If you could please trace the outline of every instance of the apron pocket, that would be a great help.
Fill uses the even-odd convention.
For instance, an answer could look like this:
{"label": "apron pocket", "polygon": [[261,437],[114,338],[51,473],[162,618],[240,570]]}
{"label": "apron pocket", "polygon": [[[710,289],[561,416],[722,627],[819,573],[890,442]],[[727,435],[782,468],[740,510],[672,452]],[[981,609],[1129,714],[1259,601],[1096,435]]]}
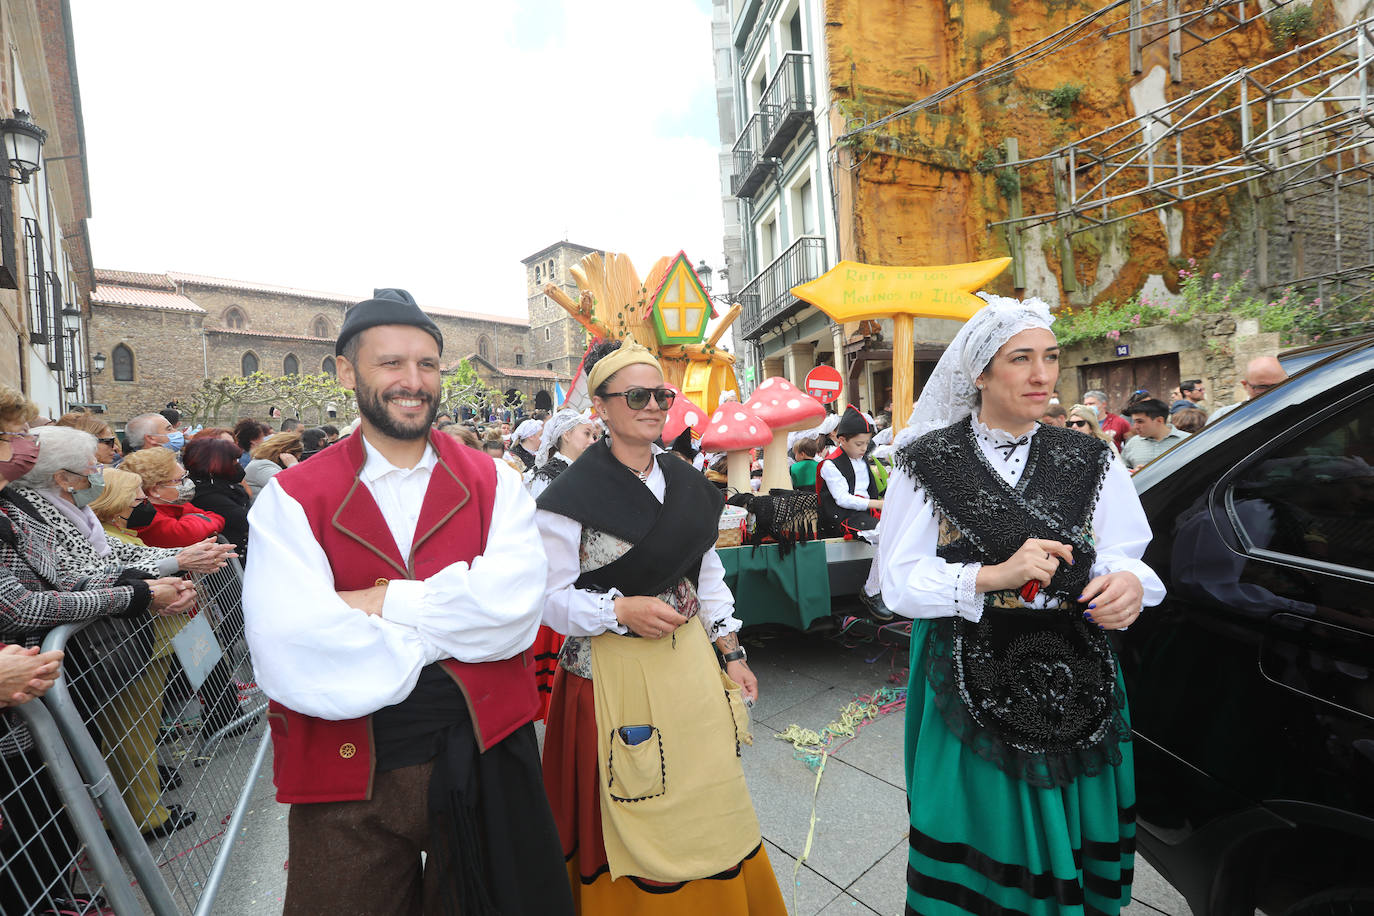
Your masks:
{"label": "apron pocket", "polygon": [[721,671],[720,676],[729,707],[735,730],[736,755],[740,757],[740,744],[753,744],[753,739],[750,729],[750,722],[749,711],[744,699],[741,687],[730,679],[725,672]]}
{"label": "apron pocket", "polygon": [[643,800],[664,794],[666,781],[665,766],[661,734],[657,728],[653,728],[651,736],[636,745],[626,745],[618,728],[612,731],[608,764],[610,797],[615,801],[630,802]]}

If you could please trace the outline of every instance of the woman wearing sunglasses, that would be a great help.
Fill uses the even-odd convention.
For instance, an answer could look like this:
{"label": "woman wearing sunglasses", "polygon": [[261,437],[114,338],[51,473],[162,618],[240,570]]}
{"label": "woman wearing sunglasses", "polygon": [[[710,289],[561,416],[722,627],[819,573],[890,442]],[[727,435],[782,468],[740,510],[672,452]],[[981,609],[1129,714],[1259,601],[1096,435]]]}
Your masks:
{"label": "woman wearing sunglasses", "polygon": [[[732,598],[714,549],[723,497],[701,474],[656,446],[674,397],[653,354],[633,341],[611,342],[594,347],[585,362],[594,407],[610,434],[591,446],[538,497],[536,517],[549,561],[544,623],[568,637],[561,651],[547,717],[544,774],[579,910],[585,913],[785,913],[739,762],[740,744],[750,741],[745,700],[757,697],[757,683],[739,646]],[[711,642],[726,664],[723,675]]]}
{"label": "woman wearing sunglasses", "polygon": [[99,418],[84,411],[73,411],[62,416],[54,425],[82,430],[91,434],[97,438],[96,461],[102,467],[112,467],[122,458],[122,449],[118,438],[110,426]]}
{"label": "woman wearing sunglasses", "polygon": [[1068,412],[1065,424],[1067,428],[1098,438],[1108,444],[1114,455],[1119,455],[1119,450],[1112,435],[1101,428],[1094,408],[1081,404],[1075,404]]}

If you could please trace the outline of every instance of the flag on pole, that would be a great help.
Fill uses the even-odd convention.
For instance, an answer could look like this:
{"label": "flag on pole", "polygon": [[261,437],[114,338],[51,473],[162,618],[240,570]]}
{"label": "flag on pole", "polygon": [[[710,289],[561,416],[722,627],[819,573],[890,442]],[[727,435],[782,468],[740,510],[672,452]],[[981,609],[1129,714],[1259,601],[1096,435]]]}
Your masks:
{"label": "flag on pole", "polygon": [[561,406],[564,404],[565,398],[561,385],[556,379],[555,382],[555,387],[554,398],[555,402]]}

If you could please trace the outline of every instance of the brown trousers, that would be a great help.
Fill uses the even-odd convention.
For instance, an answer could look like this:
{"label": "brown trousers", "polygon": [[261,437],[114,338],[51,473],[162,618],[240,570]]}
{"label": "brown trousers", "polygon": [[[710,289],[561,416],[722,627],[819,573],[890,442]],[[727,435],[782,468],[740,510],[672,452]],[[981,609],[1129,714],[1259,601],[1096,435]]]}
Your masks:
{"label": "brown trousers", "polygon": [[420,854],[428,848],[427,802],[432,762],[375,774],[371,800],[312,804],[292,804],[289,815],[289,864],[284,916],[439,916],[436,868],[423,866]]}

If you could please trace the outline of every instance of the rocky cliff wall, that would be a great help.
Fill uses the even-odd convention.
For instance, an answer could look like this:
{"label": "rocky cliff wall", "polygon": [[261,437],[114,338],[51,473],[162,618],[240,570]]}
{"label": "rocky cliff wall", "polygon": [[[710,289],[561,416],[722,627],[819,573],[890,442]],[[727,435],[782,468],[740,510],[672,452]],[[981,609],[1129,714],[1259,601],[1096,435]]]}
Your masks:
{"label": "rocky cliff wall", "polygon": [[[1213,195],[1098,229],[1066,234],[1089,223],[1065,220],[1013,236],[986,224],[1006,218],[1017,195],[1025,214],[1058,210],[1068,203],[1067,176],[1046,164],[1016,171],[1002,168],[1005,139],[1016,138],[1021,159],[1041,156],[1070,142],[1139,116],[1246,65],[1258,63],[1278,53],[1269,23],[1261,20],[1239,28],[1221,10],[1196,20],[1182,38],[1181,83],[1169,78],[1169,27],[1148,21],[1165,17],[1162,4],[1146,4],[1139,75],[1132,72],[1127,36],[1103,37],[1126,27],[1125,6],[1101,19],[1098,27],[1037,61],[989,78],[937,105],[841,142],[834,159],[841,225],[842,256],[874,263],[948,263],[1013,253],[1022,258],[1027,289],[1060,305],[1128,298],[1155,274],[1172,287],[1186,258],[1207,259],[1227,231],[1241,253],[1255,244],[1253,219],[1245,232],[1233,217],[1233,202],[1248,215],[1256,212],[1240,189]],[[1061,0],[828,0],[826,20],[833,125],[837,137],[941,90],[1034,44],[1098,9],[1098,4]],[[1212,163],[1234,154],[1240,146],[1240,119],[1229,116],[1185,132],[1180,145],[1170,140],[1155,158],[1160,172],[1184,163]],[[1312,21],[1314,35],[1337,26],[1351,11],[1317,0]],[[1078,187],[1102,174],[1079,161]],[[1010,271],[998,280],[1003,293],[1013,289]],[[1184,11],[1201,5],[1193,0],[1179,0]]]}

